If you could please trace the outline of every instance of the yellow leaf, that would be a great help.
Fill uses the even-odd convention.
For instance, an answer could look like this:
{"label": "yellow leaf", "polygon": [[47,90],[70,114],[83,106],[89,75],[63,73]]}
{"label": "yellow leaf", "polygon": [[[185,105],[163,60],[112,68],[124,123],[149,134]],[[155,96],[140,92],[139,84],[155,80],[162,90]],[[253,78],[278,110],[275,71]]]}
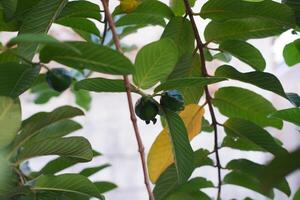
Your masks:
{"label": "yellow leaf", "polygon": [[134,11],[138,6],[139,4],[139,0],[121,0],[120,2],[121,10],[127,13]]}
{"label": "yellow leaf", "polygon": [[[174,157],[172,152],[172,148],[168,132],[166,127],[158,136],[152,145],[149,153],[147,162],[148,166],[148,172],[152,183],[155,183],[163,171],[174,162]],[[184,122],[187,129],[189,140],[191,141],[196,135],[200,133],[201,129],[202,118],[204,114],[204,109],[198,105],[194,104],[189,104],[191,105],[186,106],[184,110],[180,114],[180,116]]]}

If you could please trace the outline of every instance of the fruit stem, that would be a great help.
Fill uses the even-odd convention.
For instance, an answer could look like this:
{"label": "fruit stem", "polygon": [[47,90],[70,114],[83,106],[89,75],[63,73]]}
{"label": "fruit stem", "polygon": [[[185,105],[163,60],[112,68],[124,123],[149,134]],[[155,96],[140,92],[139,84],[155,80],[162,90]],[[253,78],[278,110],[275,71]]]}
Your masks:
{"label": "fruit stem", "polygon": [[[134,129],[136,140],[137,140],[138,148],[142,165],[144,178],[144,182],[148,192],[149,200],[154,200],[154,197],[152,192],[148,175],[147,170],[145,155],[144,150],[144,146],[141,138],[139,129],[137,123],[137,119],[135,115],[131,93],[132,86],[130,83],[128,76],[124,75],[123,77],[124,81],[124,84],[126,88],[126,91],[128,103],[132,125]],[[109,10],[108,4],[108,0],[101,0],[103,5],[107,21],[112,32],[113,40],[117,50],[121,53],[123,53],[122,49],[121,48],[120,42],[115,26],[113,19]]]}
{"label": "fruit stem", "polygon": [[[205,94],[211,117],[212,123],[212,125],[214,129],[214,148],[216,159],[216,165],[218,173],[218,185],[217,200],[221,200],[221,188],[222,184],[221,173],[221,168],[219,152],[218,141],[218,125],[215,114],[211,99],[212,99],[211,95],[209,91],[208,86],[205,86]],[[206,77],[208,76],[204,54],[204,48],[209,44],[207,43],[203,43],[200,37],[200,35],[198,31],[196,23],[195,24],[194,14],[191,8],[190,4],[188,0],[183,0],[185,5],[186,11],[190,19],[194,33],[197,45],[197,49],[198,49],[200,54],[201,68],[202,74],[205,78]]]}

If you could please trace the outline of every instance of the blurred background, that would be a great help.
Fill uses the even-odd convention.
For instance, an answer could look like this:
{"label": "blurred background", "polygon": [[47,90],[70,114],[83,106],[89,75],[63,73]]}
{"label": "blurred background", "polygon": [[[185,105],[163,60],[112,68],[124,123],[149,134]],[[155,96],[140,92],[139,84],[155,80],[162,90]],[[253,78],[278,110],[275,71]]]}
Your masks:
{"label": "blurred background", "polygon": [[[89,139],[94,149],[102,153],[104,155],[84,165],[93,166],[108,163],[112,166],[90,177],[94,180],[105,180],[114,182],[118,185],[117,189],[107,193],[106,198],[109,200],[147,200],[147,195],[143,181],[142,170],[133,130],[130,121],[126,96],[125,94],[102,93],[92,93],[92,103],[91,108],[84,117],[76,118],[85,127],[74,134],[78,135],[82,135]],[[286,92],[300,93],[300,86],[299,82],[300,66],[296,66],[289,68],[284,62],[282,52],[284,45],[298,38],[289,31],[279,37],[249,41],[260,49],[265,58],[267,63],[267,67],[266,71],[275,74],[281,81]],[[47,104],[39,105],[34,104],[34,95],[26,93],[21,96],[23,117],[24,119],[37,112],[44,111],[50,111],[59,106],[66,105],[76,105],[71,91],[67,91],[58,98],[52,98]],[[137,48],[126,55],[133,61],[138,50],[146,44],[159,39],[163,30],[160,26],[154,26],[141,29],[136,33],[130,35],[122,39],[122,43],[130,46],[133,45]],[[285,148],[289,150],[293,150],[300,146],[300,134],[296,126],[285,122],[283,132],[270,127],[269,131],[283,142]],[[228,161],[235,158],[246,158],[259,163],[265,163],[271,159],[271,155],[263,153],[243,152],[226,148],[220,150],[221,162],[224,167]],[[237,186],[224,185],[222,191],[224,199],[243,199],[248,196],[257,200],[267,199],[259,194]],[[138,121],[146,151],[146,155],[156,137],[162,129],[160,124],[152,125],[147,125],[142,121]],[[51,35],[61,40],[82,40],[72,30],[58,25],[53,25],[50,31]],[[282,109],[291,107],[290,103],[281,97],[276,95],[251,86],[252,89],[261,94],[271,101],[277,109]],[[191,142],[194,149],[202,148],[213,149],[213,135],[209,133],[202,133]],[[217,173],[216,169],[211,167],[203,167],[194,171],[194,175],[203,176],[211,180],[216,183]],[[293,191],[300,186],[300,171],[291,174],[288,178],[289,182]],[[54,158],[49,156],[41,159],[32,159],[29,164],[32,169],[39,169],[46,164],[46,161]],[[240,71],[250,71],[251,68],[235,59],[233,59],[230,64],[234,66],[238,66]],[[197,26],[202,33],[207,22],[197,17]],[[0,33],[1,41],[5,42],[15,35],[10,33]],[[67,172],[79,172],[82,168],[83,163],[67,169]],[[207,67],[213,74],[213,70],[222,63],[214,62],[209,62]],[[230,85],[235,84],[241,87],[250,88],[250,85],[232,81],[225,84]],[[116,0],[111,0],[110,4],[111,12],[120,2]],[[206,1],[199,1],[194,8],[195,13],[200,11],[201,5]],[[276,192],[276,199],[281,200],[289,199],[279,192]],[[217,84],[209,87],[212,93],[225,83]],[[213,189],[205,189],[211,196],[215,196],[217,190]],[[51,63],[50,67],[58,67],[58,63]],[[216,118],[224,120],[220,114]],[[205,118],[210,119],[207,112]],[[100,3],[100,1],[92,1],[95,3]],[[98,24],[101,29],[103,24]],[[219,133],[223,135],[221,128]],[[139,97],[134,95],[135,100]],[[99,74],[95,74],[92,76],[99,76]]]}

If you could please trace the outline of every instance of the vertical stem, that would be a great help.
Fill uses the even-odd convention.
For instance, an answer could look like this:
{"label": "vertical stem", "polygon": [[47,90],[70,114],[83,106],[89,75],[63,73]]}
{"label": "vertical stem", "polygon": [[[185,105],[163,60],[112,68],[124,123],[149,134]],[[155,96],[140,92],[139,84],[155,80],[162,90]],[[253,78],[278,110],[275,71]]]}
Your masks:
{"label": "vertical stem", "polygon": [[[126,76],[123,76],[125,88],[126,88],[127,99],[130,112],[130,116],[132,124],[135,134],[138,146],[138,150],[139,152],[143,170],[144,180],[145,185],[149,196],[149,200],[154,200],[154,197],[151,188],[149,178],[147,172],[147,168],[145,159],[144,146],[141,138],[139,129],[137,123],[137,119],[135,115],[131,93],[131,85],[128,76],[124,75]],[[116,31],[115,25],[108,6],[108,0],[101,0],[103,5],[107,21],[109,25],[112,32],[113,40],[115,44],[116,48],[119,52],[123,53],[121,47],[119,38]]]}
{"label": "vertical stem", "polygon": [[[206,101],[208,105],[211,117],[212,123],[212,125],[214,129],[214,148],[216,159],[216,165],[218,173],[218,187],[217,200],[220,200],[221,194],[221,186],[222,182],[221,177],[221,168],[218,144],[218,131],[217,127],[218,123],[217,122],[216,117],[213,106],[211,100],[212,98],[207,85],[206,87],[205,85],[205,91]],[[205,46],[202,41],[196,25],[191,7],[188,0],[183,0],[185,5],[186,11],[190,19],[194,33],[197,45],[197,50],[198,48],[200,54],[201,68],[202,74],[205,78],[206,77],[208,76],[204,54],[204,50]]]}

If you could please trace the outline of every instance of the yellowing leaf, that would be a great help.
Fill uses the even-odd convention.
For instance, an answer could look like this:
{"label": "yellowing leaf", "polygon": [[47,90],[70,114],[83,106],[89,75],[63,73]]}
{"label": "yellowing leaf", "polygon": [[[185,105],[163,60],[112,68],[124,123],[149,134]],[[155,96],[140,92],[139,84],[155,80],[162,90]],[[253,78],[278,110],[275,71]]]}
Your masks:
{"label": "yellowing leaf", "polygon": [[138,6],[139,4],[139,0],[121,0],[120,3],[120,4],[122,11],[126,12],[127,13],[134,11]]}
{"label": "yellowing leaf", "polygon": [[[151,182],[155,183],[163,171],[174,162],[174,157],[172,152],[172,148],[170,140],[166,127],[158,136],[155,141],[152,145],[149,153],[147,162],[148,166],[148,171]],[[191,105],[186,106],[184,111],[180,112],[180,116],[184,122],[185,125],[188,132],[188,136],[190,141],[198,134],[200,133],[201,129],[202,118],[204,114],[204,109],[198,105],[194,104],[189,104]]]}

